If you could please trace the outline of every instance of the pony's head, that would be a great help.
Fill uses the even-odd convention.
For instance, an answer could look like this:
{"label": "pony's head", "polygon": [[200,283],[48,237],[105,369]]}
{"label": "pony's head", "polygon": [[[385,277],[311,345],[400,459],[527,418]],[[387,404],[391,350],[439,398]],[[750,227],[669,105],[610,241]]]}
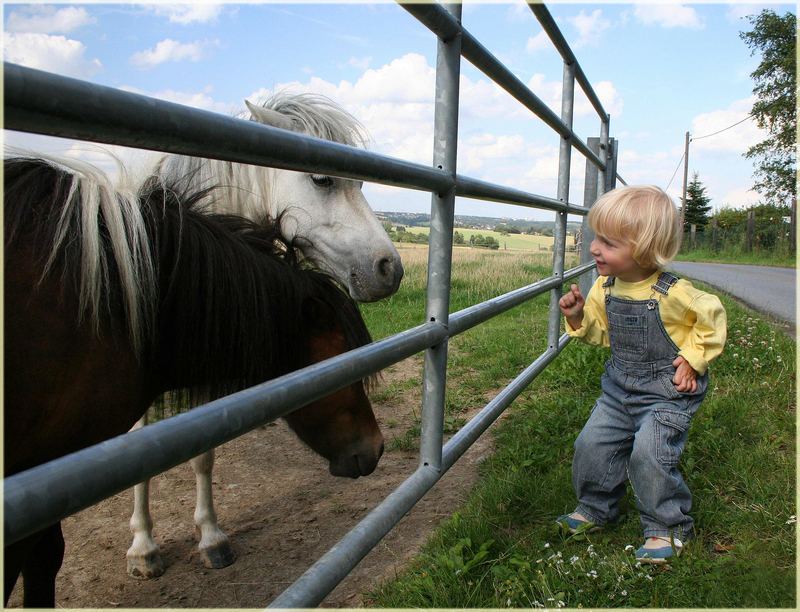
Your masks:
{"label": "pony's head", "polygon": [[[287,415],[285,419],[290,427],[303,442],[329,462],[329,470],[332,475],[356,478],[370,474],[375,468],[384,450],[384,439],[375,419],[371,404],[365,390],[370,380],[356,382]],[[363,334],[357,307],[347,299],[353,310],[342,314],[347,322],[342,321],[333,328],[326,323],[311,336],[308,348],[310,361],[317,362],[333,357],[364,342]],[[329,321],[333,313],[325,312],[334,305],[326,300],[307,300],[299,314],[309,326],[319,326],[321,322]]]}
{"label": "pony's head", "polygon": [[[312,173],[272,170],[270,191],[273,213],[285,213],[283,230],[289,237],[298,236],[306,241],[304,253],[330,272],[346,286],[351,296],[358,301],[374,301],[395,293],[403,276],[403,268],[399,255],[363,195],[361,182]],[[280,92],[259,104],[245,101],[253,121],[352,146],[363,146],[366,142],[364,130],[355,118],[325,97],[311,94],[294,94]]]}
{"label": "pony's head", "polygon": [[[160,255],[161,325],[158,369],[172,377],[166,388],[185,388],[184,392],[172,395],[173,400],[191,405],[219,397],[368,344],[372,340],[358,307],[337,280],[325,272],[310,267],[294,243],[281,234],[282,217],[250,219],[233,215],[204,213],[203,194],[185,193],[182,184],[165,186],[156,180],[144,188],[143,200],[151,215],[161,219],[157,242]],[[366,392],[373,381],[373,376],[353,383],[286,416],[287,423],[310,448],[329,461],[331,474],[356,478],[373,472],[383,451],[383,439]]]}

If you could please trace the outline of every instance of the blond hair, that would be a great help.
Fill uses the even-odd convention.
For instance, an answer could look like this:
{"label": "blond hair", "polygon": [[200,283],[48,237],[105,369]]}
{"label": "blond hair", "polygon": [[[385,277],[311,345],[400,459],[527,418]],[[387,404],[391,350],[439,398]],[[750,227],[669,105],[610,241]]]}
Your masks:
{"label": "blond hair", "polygon": [[674,258],[680,247],[682,236],[679,212],[671,198],[659,187],[648,185],[634,185],[617,188],[604,194],[593,205],[588,215],[588,221],[592,230],[598,235],[622,242],[630,246],[632,250],[632,256],[639,265],[646,268],[652,267],[662,269]]}

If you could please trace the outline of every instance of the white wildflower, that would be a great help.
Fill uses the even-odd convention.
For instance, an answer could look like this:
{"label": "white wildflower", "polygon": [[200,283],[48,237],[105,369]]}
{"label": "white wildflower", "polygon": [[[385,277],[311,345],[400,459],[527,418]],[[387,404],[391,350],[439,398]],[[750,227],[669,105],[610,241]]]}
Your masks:
{"label": "white wildflower", "polygon": [[790,519],[786,521],[786,524],[795,524],[796,522],[796,515],[792,515],[788,518]]}
{"label": "white wildflower", "polygon": [[627,545],[626,545],[624,549],[625,551],[629,551],[634,549],[634,546],[629,544]]}
{"label": "white wildflower", "polygon": [[624,598],[628,594],[626,590],[622,590],[624,591],[621,591],[621,594]]}
{"label": "white wildflower", "polygon": [[547,542],[544,544],[544,548],[550,548],[550,544],[551,543]]}

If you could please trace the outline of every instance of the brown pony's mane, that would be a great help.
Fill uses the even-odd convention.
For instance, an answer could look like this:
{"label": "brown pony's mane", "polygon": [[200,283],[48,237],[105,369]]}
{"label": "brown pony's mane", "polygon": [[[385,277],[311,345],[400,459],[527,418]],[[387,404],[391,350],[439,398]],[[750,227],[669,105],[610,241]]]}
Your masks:
{"label": "brown pony's mane", "polygon": [[[73,172],[72,161],[26,157],[5,160],[5,244],[30,236],[43,265],[43,275],[59,274],[66,289],[76,296],[84,296],[80,312],[92,319],[98,332],[111,325],[128,330],[141,361],[154,367],[169,366],[176,386],[188,388],[187,401],[193,403],[234,392],[308,364],[308,338],[336,330],[343,334],[347,350],[370,342],[370,336],[356,305],[333,277],[313,268],[300,255],[296,245],[282,238],[279,221],[265,218],[254,221],[231,215],[207,214],[202,203],[207,200],[208,190],[189,192],[190,176],[166,185],[154,176],[141,187],[132,206],[130,194],[108,189],[103,174],[88,173],[84,165]],[[119,206],[116,211],[107,201],[98,206],[97,201],[111,196]],[[87,277],[86,253],[96,262]],[[132,300],[132,286],[138,288]]]}

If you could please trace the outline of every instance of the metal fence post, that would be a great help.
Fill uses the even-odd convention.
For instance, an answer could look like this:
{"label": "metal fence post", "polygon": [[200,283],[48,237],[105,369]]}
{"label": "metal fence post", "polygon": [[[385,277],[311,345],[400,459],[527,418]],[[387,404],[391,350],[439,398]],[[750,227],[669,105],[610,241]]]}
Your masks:
{"label": "metal fence post", "polygon": [[[459,85],[461,50],[461,32],[446,40],[439,37],[438,42],[433,163],[436,167],[455,177],[456,171]],[[455,191],[455,187],[443,193],[432,193],[427,285],[426,320],[448,326]],[[420,452],[420,463],[435,469],[441,469],[448,340],[444,341],[428,349],[425,354]],[[461,17],[461,4],[452,4],[445,7],[460,23]]]}
{"label": "metal fence post", "polygon": [[[576,67],[574,63],[565,62],[563,72],[562,101],[561,119],[568,128],[572,129],[573,120],[575,77]],[[563,276],[564,269],[567,216],[566,211],[561,211],[556,214],[554,229],[553,265],[553,276]],[[559,159],[558,190],[557,199],[564,203],[568,202],[569,196],[570,167],[571,157],[571,138],[562,136],[560,144]],[[548,332],[548,350],[553,350],[557,347],[560,334],[560,328],[561,316],[558,304],[562,294],[561,286],[556,286],[551,293]]]}
{"label": "metal fence post", "polygon": [[[600,148],[599,152],[599,156],[605,165],[608,159],[610,117],[607,115],[601,122]],[[600,169],[598,176],[598,197],[607,191],[608,191],[608,183],[607,178],[610,173],[610,168],[606,167],[606,170]]]}
{"label": "metal fence post", "polygon": [[[587,157],[586,162],[584,186],[584,207],[590,208],[596,200],[598,195],[598,167]],[[582,245],[579,263],[584,264],[589,263],[592,259],[590,248],[591,243],[594,239],[594,233],[588,223],[588,216],[583,216],[581,226],[581,237]],[[580,277],[578,282],[582,295],[587,296],[593,283],[596,270]],[[586,144],[595,154],[599,154],[600,137],[589,137]]]}

